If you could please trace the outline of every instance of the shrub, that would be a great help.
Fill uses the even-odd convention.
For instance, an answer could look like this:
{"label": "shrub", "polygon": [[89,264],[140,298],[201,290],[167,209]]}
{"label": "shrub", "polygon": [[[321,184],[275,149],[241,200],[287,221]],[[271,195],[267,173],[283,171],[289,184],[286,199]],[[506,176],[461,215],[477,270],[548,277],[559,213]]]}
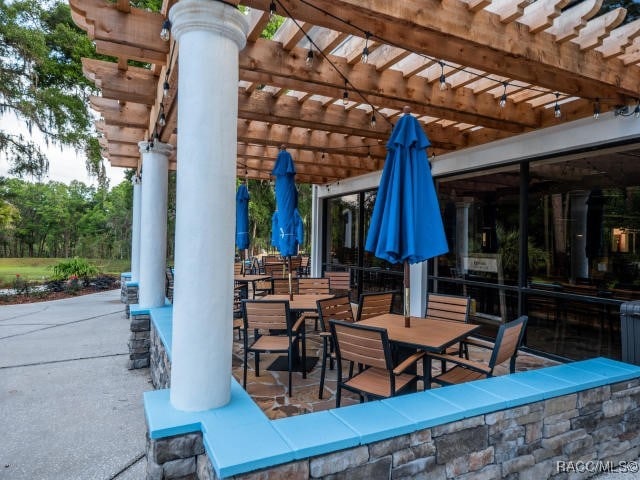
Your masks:
{"label": "shrub", "polygon": [[85,259],[75,257],[75,258],[59,262],[58,264],[53,266],[53,280],[67,280],[74,276],[85,281],[90,277],[98,273],[98,269],[92,265]]}

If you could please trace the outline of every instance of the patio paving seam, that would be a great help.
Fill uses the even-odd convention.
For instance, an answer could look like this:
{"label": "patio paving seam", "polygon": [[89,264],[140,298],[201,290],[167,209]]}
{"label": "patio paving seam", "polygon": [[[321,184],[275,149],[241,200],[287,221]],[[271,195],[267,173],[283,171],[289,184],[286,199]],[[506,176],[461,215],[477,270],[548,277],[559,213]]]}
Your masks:
{"label": "patio paving seam", "polygon": [[122,312],[120,309],[115,311],[91,317],[84,318],[64,323],[59,323],[50,325],[46,327],[21,333],[0,337],[0,340],[8,339],[26,335],[46,330],[63,326],[71,325],[82,322],[116,314],[121,314]]}
{"label": "patio paving seam", "polygon": [[79,361],[95,359],[116,357],[129,355],[129,352],[125,352],[119,353],[82,357],[73,358],[39,362],[12,365],[0,366],[0,370],[15,368],[28,367],[47,365],[61,363]]}
{"label": "patio paving seam", "polygon": [[144,451],[143,453],[139,453],[136,457],[129,462],[119,471],[113,475],[107,478],[109,479],[106,480],[115,480],[119,477],[125,473],[131,468],[146,457],[146,453]]}

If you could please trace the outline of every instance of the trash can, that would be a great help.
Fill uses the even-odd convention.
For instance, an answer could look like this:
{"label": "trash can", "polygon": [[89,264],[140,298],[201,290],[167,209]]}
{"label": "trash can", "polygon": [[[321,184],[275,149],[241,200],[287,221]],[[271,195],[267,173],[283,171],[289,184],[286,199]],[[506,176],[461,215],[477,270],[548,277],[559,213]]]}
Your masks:
{"label": "trash can", "polygon": [[621,325],[621,333],[622,361],[640,366],[640,301],[624,302],[620,307]]}

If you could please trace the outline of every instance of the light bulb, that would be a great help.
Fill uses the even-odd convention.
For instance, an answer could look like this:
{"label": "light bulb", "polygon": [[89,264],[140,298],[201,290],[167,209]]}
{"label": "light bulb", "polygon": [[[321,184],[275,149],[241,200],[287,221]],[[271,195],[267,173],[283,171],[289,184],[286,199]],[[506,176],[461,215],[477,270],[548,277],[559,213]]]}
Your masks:
{"label": "light bulb", "polygon": [[369,54],[369,50],[367,46],[365,46],[362,53],[361,58],[362,63],[366,63],[368,62]]}
{"label": "light bulb", "polygon": [[158,124],[163,127],[166,125],[166,117],[164,112],[162,112],[159,117]]}
{"label": "light bulb", "polygon": [[561,112],[559,104],[556,103],[554,109],[554,114],[555,118],[560,118],[561,116]]}
{"label": "light bulb", "polygon": [[162,28],[160,32],[160,38],[164,41],[168,41],[170,37],[171,22],[167,19],[166,18],[162,25]]}
{"label": "light bulb", "polygon": [[169,82],[165,80],[165,81],[163,84],[163,96],[165,97],[168,95],[170,87]]}
{"label": "light bulb", "polygon": [[640,103],[638,104],[637,104],[634,110],[634,117],[636,118],[640,118]]}
{"label": "light bulb", "polygon": [[344,106],[348,105],[348,97],[349,95],[347,90],[346,89],[343,93],[343,97],[342,102]]}
{"label": "light bulb", "polygon": [[309,49],[306,59],[306,63],[308,66],[312,65],[314,58],[313,50]]}
{"label": "light bulb", "polygon": [[504,108],[506,106],[507,102],[507,98],[506,94],[502,94],[502,95],[499,102],[499,106],[502,108]]}
{"label": "light bulb", "polygon": [[446,78],[444,74],[443,73],[440,77],[439,82],[440,82],[439,87],[441,91],[447,90],[448,86],[446,82]]}
{"label": "light bulb", "polygon": [[276,11],[276,5],[274,1],[271,1],[269,9],[270,19],[275,15]]}
{"label": "light bulb", "polygon": [[372,113],[370,123],[371,128],[375,128],[376,126],[376,118],[375,113]]}

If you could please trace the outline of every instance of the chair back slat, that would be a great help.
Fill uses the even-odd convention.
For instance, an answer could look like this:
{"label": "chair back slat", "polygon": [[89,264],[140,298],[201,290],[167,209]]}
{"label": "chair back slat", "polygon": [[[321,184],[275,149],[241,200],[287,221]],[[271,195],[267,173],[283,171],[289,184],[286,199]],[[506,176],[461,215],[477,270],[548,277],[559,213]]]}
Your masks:
{"label": "chair back slat", "polygon": [[329,279],[330,285],[330,289],[335,292],[336,291],[348,291],[351,289],[350,278],[350,271],[328,271],[324,273],[324,277]]}
{"label": "chair back slat", "polygon": [[431,318],[454,321],[468,322],[470,301],[468,297],[464,297],[451,295],[433,294],[429,294],[428,298],[426,314],[427,318]]}
{"label": "chair back slat", "polygon": [[234,275],[241,275],[243,272],[243,264],[239,262],[235,262],[234,265]]}
{"label": "chair back slat", "polygon": [[350,323],[354,323],[353,310],[348,296],[341,296],[317,301],[319,315],[322,331],[329,331],[329,320],[336,320]]}
{"label": "chair back slat", "polygon": [[298,281],[298,290],[300,294],[330,294],[329,283],[329,279],[325,278],[309,278],[300,278]]}
{"label": "chair back slat", "polygon": [[[274,278],[281,278],[288,277],[288,273],[289,273],[287,265],[283,262],[278,262],[276,263],[268,263],[264,265],[264,270],[265,274],[270,276]],[[296,275],[295,269],[292,273],[293,276],[297,276]]]}
{"label": "chair back slat", "polygon": [[243,309],[245,321],[245,327],[249,330],[257,329],[258,330],[288,330],[289,326],[288,317],[289,313],[288,308],[288,302],[284,301],[261,301],[243,300]]}
{"label": "chair back slat", "polygon": [[495,346],[488,366],[492,369],[497,365],[499,365],[515,355],[520,345],[526,326],[527,316],[521,316],[515,320],[501,325],[496,337]]}
{"label": "chair back slat", "polygon": [[387,314],[391,312],[393,300],[393,292],[384,292],[386,293],[365,294],[361,295],[359,305],[357,319],[358,321],[383,314]]}
{"label": "chair back slat", "polygon": [[352,324],[336,323],[332,321],[333,328],[339,356],[344,360],[352,361],[355,363],[376,368],[387,369],[389,365],[384,346],[386,334],[386,330],[369,328]]}
{"label": "chair back slat", "polygon": [[[272,290],[273,294],[280,295],[289,294],[289,281],[288,276],[284,278],[272,278]],[[292,277],[291,282],[291,288],[293,294],[299,294],[299,279],[296,277]]]}

